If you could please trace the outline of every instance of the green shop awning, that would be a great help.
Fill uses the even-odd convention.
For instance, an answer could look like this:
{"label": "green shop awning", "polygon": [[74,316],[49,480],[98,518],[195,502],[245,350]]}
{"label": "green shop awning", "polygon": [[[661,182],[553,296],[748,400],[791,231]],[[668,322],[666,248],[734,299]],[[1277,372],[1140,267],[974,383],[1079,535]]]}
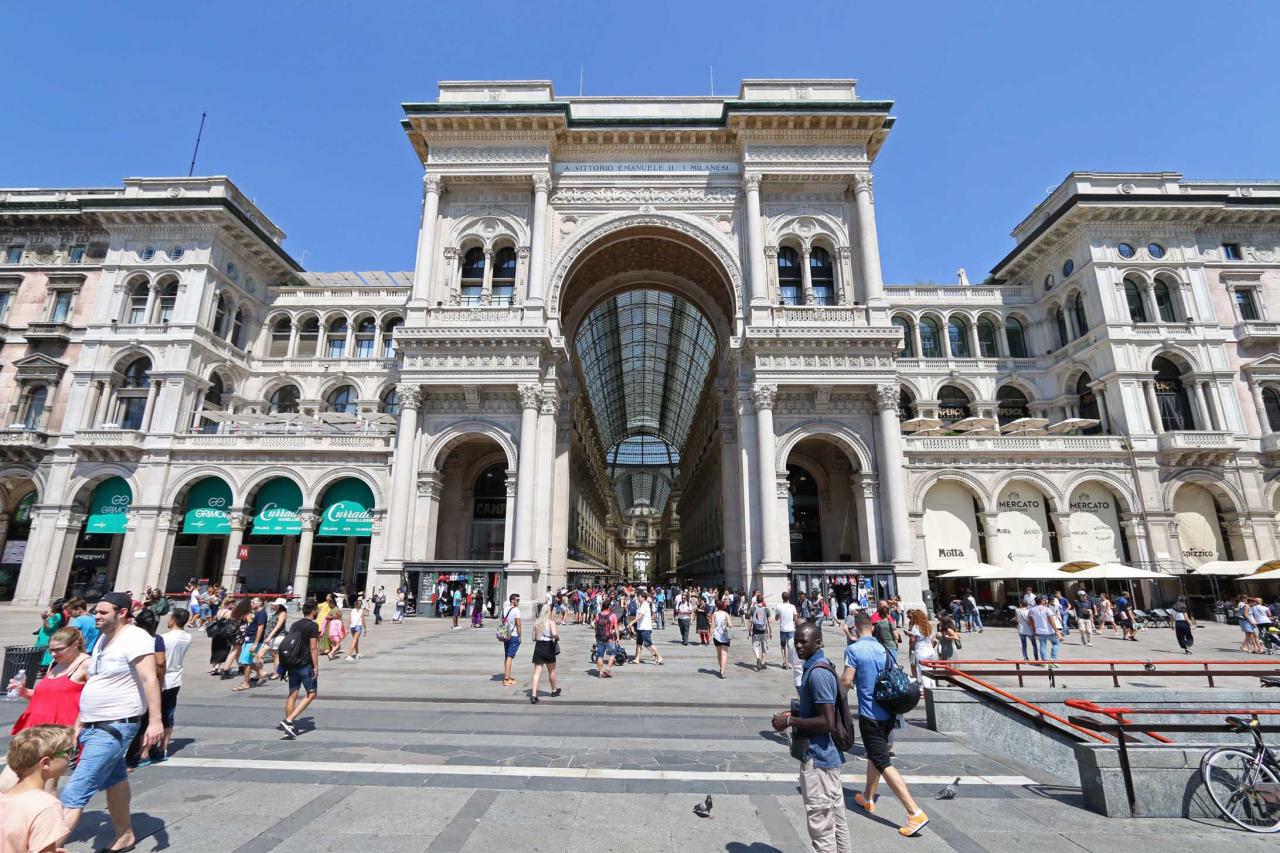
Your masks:
{"label": "green shop awning", "polygon": [[301,533],[302,526],[299,514],[302,502],[302,495],[299,487],[293,481],[283,478],[276,478],[266,483],[259,491],[256,499],[251,534],[256,535],[297,535]]}
{"label": "green shop awning", "polygon": [[230,532],[230,508],[232,500],[230,487],[220,478],[210,477],[197,482],[191,489],[188,496],[184,516],[182,532],[192,534],[226,534]]}
{"label": "green shop awning", "polygon": [[84,532],[98,534],[125,534],[128,514],[132,500],[131,490],[127,482],[121,477],[112,477],[99,484],[92,493],[89,505],[89,514],[85,524]]}
{"label": "green shop awning", "polygon": [[347,479],[337,482],[326,491],[323,511],[317,532],[319,536],[370,537],[372,533],[373,516],[372,512],[373,496],[369,487],[359,480]]}

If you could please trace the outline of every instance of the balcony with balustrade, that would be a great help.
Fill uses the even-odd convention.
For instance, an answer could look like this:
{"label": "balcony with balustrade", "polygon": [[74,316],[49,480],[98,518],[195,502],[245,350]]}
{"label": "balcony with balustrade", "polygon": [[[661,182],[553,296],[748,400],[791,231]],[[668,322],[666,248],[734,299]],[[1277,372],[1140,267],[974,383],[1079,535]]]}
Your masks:
{"label": "balcony with balustrade", "polygon": [[137,430],[116,428],[108,426],[77,430],[67,444],[77,452],[82,459],[107,462],[136,461],[141,457],[144,448],[145,438],[144,434]]}
{"label": "balcony with balustrade", "polygon": [[1225,431],[1169,431],[1157,435],[1156,450],[1163,464],[1191,466],[1223,464],[1240,449],[1239,444],[1232,433]]}

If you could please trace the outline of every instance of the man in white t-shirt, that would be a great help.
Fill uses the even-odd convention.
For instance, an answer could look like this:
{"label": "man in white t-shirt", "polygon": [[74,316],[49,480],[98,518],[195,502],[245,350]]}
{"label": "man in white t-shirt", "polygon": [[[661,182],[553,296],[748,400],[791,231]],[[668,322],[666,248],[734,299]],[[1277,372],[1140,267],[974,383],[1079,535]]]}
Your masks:
{"label": "man in white t-shirt", "polygon": [[636,644],[635,663],[641,663],[640,654],[642,648],[648,650],[658,666],[664,663],[663,658],[653,646],[652,642],[653,616],[654,612],[652,603],[647,592],[641,591],[637,602],[635,614],[630,621],[630,625],[634,628],[636,636]]}
{"label": "man in white t-shirt", "polygon": [[106,789],[108,811],[116,837],[110,849],[132,849],[136,839],[130,825],[130,792],[125,761],[126,751],[139,727],[144,711],[150,716],[141,742],[144,754],[161,741],[164,735],[155,654],[155,639],[139,627],[128,624],[132,601],[127,593],[113,592],[105,594],[94,608],[95,622],[101,633],[89,665],[89,675],[81,696],[77,726],[82,752],[75,770],[60,796],[69,835],[77,824],[84,807],[96,792]]}
{"label": "man in white t-shirt", "polygon": [[789,600],[789,592],[785,591],[781,593],[782,602],[775,609],[775,616],[778,622],[778,627],[783,660],[780,666],[785,669],[789,665],[787,651],[788,645],[793,643],[797,616],[797,609]]}
{"label": "man in white t-shirt", "polygon": [[164,732],[157,760],[164,761],[168,756],[167,750],[174,726],[174,721],[178,694],[183,682],[183,662],[191,642],[191,637],[185,629],[191,613],[181,608],[175,608],[168,616],[167,631],[161,636],[165,649],[165,670],[163,687],[161,693],[161,714]]}

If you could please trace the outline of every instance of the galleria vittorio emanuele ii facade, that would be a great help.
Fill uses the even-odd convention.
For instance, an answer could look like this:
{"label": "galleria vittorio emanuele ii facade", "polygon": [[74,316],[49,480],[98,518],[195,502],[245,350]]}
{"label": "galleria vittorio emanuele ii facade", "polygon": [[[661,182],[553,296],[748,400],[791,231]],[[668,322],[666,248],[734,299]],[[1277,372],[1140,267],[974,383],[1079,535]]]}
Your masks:
{"label": "galleria vittorio emanuele ii facade", "polygon": [[[0,190],[0,408],[0,596],[24,605],[108,589],[182,588],[190,577],[274,592],[468,583],[496,596],[608,579],[686,580],[780,593],[786,587],[846,595],[858,587],[916,602],[961,583],[942,574],[1026,577],[1029,567],[1135,566],[1170,577],[1141,583],[1147,598],[1183,587],[1199,596],[1280,556],[1280,182],[1189,180],[1176,173],[1072,173],[1014,228],[1012,250],[989,274],[940,284],[895,285],[882,280],[872,171],[894,124],[890,102],[857,98],[853,80],[743,80],[737,97],[561,98],[544,81],[441,82],[437,100],[404,105],[403,130],[423,164],[421,222],[413,271],[308,273],[284,247],[284,233],[226,177],[128,178],[117,188]],[[1000,602],[1018,580],[980,586]]]}

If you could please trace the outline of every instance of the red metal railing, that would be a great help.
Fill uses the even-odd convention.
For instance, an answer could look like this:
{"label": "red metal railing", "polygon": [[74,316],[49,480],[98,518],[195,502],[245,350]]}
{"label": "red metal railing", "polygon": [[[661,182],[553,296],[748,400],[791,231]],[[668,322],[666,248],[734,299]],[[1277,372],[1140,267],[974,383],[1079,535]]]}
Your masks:
{"label": "red metal railing", "polygon": [[1260,666],[1258,662],[1250,660],[1123,660],[1066,660],[1052,661],[954,660],[946,661],[921,661],[920,665],[932,670],[941,670],[973,676],[1017,677],[1019,687],[1025,686],[1025,678],[1044,676],[1050,685],[1054,685],[1057,677],[1066,675],[1111,678],[1114,687],[1120,687],[1120,677],[1149,677],[1154,673],[1164,677],[1191,677],[1207,679],[1208,686],[1216,687],[1215,677],[1260,677],[1280,675],[1280,665]]}

